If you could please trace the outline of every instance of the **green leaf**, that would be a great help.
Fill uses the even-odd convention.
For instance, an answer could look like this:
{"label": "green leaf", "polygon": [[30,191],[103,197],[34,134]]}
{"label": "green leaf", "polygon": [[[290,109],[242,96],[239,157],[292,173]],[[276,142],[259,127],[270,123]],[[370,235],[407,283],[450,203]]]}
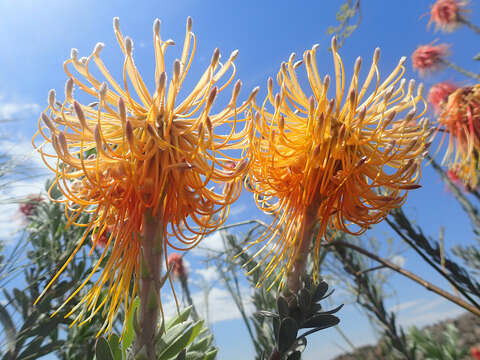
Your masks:
{"label": "green leaf", "polygon": [[95,351],[96,356],[96,360],[115,360],[111,349],[108,342],[104,337],[101,337],[97,339]]}
{"label": "green leaf", "polygon": [[218,349],[217,348],[205,354],[204,360],[211,360],[215,359],[216,356],[218,352]]}
{"label": "green leaf", "polygon": [[281,322],[279,331],[278,342],[278,348],[281,354],[283,354],[289,349],[296,339],[298,331],[298,324],[294,319],[290,317],[285,317]]}
{"label": "green leaf", "polygon": [[192,310],[192,306],[189,306],[183,310],[175,317],[170,320],[166,323],[165,327],[167,330],[172,327],[182,322],[186,321],[189,317]]}
{"label": "green leaf", "polygon": [[310,293],[307,289],[303,288],[299,290],[298,301],[299,307],[304,314],[308,312],[310,308],[312,297]]}
{"label": "green leaf", "polygon": [[186,357],[183,359],[190,360],[203,360],[205,357],[205,353],[200,351],[189,351],[186,353]]}
{"label": "green leaf", "polygon": [[139,304],[139,299],[138,297],[134,299],[131,309],[130,313],[128,314],[128,318],[125,329],[125,332],[123,336],[122,344],[122,348],[124,352],[128,349],[128,347],[132,344],[134,335],[134,328],[133,323],[136,310],[138,308]]}
{"label": "green leaf", "polygon": [[16,331],[15,326],[12,320],[5,307],[1,304],[0,305],[0,321],[4,329],[4,333],[7,341],[5,349],[7,353],[14,350],[15,346]]}
{"label": "green leaf", "polygon": [[[262,310],[254,313],[254,316],[261,319],[266,317],[269,318],[279,318],[279,315],[275,313],[269,311],[263,310]],[[288,313],[287,314],[288,316]]]}
{"label": "green leaf", "polygon": [[192,343],[192,345],[188,348],[189,352],[194,351],[199,351],[206,352],[206,351],[213,341],[213,335],[210,335],[196,342]]}
{"label": "green leaf", "polygon": [[289,314],[289,308],[287,300],[282,296],[279,296],[277,299],[277,306],[278,312],[281,318],[284,318],[288,316]]}
{"label": "green leaf", "polygon": [[27,346],[26,348],[16,359],[20,360],[35,359],[37,356],[37,352],[40,350],[42,342],[44,341],[45,337],[37,336],[39,337],[34,338]]}
{"label": "green leaf", "polygon": [[159,354],[160,359],[168,359],[178,354],[189,345],[191,344],[201,330],[203,326],[203,321],[200,321],[192,325],[192,321],[188,321],[177,325],[169,329],[165,335],[161,340],[163,344],[162,349]]}
{"label": "green leaf", "polygon": [[185,349],[181,351],[176,358],[176,360],[186,360],[186,351]]}
{"label": "green leaf", "polygon": [[297,351],[294,352],[288,356],[287,360],[300,360],[301,358],[301,352]]}
{"label": "green leaf", "polygon": [[312,302],[317,302],[323,299],[325,297],[324,296],[328,290],[328,285],[324,280],[317,285],[312,297]]}
{"label": "green leaf", "polygon": [[338,324],[340,321],[336,316],[328,314],[316,314],[302,323],[302,328],[318,328],[318,330],[327,328]]}
{"label": "green leaf", "polygon": [[114,358],[114,360],[122,360],[122,350],[120,342],[119,336],[115,334],[111,334],[109,339],[108,342]]}

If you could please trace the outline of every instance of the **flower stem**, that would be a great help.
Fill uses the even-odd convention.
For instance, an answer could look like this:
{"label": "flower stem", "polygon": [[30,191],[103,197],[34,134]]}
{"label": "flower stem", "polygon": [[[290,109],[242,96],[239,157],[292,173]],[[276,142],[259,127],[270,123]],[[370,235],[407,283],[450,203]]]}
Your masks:
{"label": "flower stem", "polygon": [[447,66],[464,75],[465,76],[472,78],[476,80],[480,80],[480,75],[469,71],[443,58],[440,61],[444,63]]}
{"label": "flower stem", "polygon": [[138,324],[136,350],[137,358],[152,360],[156,359],[154,339],[157,334],[160,303],[160,296],[162,265],[163,247],[163,229],[162,214],[153,217],[149,210],[143,216],[141,239],[141,261],[139,287],[140,307],[137,320]]}
{"label": "flower stem", "polygon": [[480,34],[480,27],[479,27],[475,25],[465,18],[461,17],[460,18],[460,22],[462,23],[478,34]]}
{"label": "flower stem", "polygon": [[317,218],[318,202],[313,201],[311,205],[306,209],[303,224],[299,235],[299,243],[298,248],[293,265],[293,269],[287,275],[287,286],[288,290],[295,294],[298,292],[301,287],[301,278],[305,272],[313,233]]}

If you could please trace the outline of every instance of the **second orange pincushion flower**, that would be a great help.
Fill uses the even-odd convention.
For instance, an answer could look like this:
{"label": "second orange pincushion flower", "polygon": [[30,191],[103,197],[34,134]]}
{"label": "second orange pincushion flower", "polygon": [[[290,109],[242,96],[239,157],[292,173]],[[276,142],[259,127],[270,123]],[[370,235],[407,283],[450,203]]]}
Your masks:
{"label": "second orange pincushion flower", "polygon": [[[177,250],[191,249],[203,236],[213,231],[225,221],[230,204],[239,196],[242,179],[248,167],[246,157],[232,158],[228,150],[245,148],[251,133],[251,120],[238,115],[248,108],[254,90],[249,100],[237,107],[237,100],[241,85],[239,80],[233,87],[231,99],[223,110],[211,115],[211,108],[218,93],[222,92],[234,80],[236,51],[221,65],[219,49],[214,51],[210,64],[190,93],[179,102],[178,95],[191,64],[195,52],[196,38],[191,31],[192,23],[188,18],[184,45],[180,59],[174,62],[171,78],[167,81],[165,58],[166,48],[174,44],[172,40],[163,41],[160,36],[160,21],[156,19],[153,29],[156,69],[156,87],[153,93],[149,92],[134,62],[132,40],[122,35],[119,28],[119,20],[114,18],[114,31],[123,54],[123,82],[117,83],[104,65],[99,55],[104,44],[98,44],[90,56],[79,59],[75,50],[63,66],[68,77],[64,103],[57,103],[54,92],[50,92],[48,109],[41,116],[37,137],[43,138],[44,143],[35,145],[49,167],[56,175],[55,183],[65,196],[66,213],[71,223],[86,227],[85,233],[69,262],[90,232],[95,240],[108,231],[110,235],[106,247],[88,279],[81,284],[76,292],[83,288],[108,252],[108,259],[98,279],[71,313],[83,306],[75,321],[85,321],[101,309],[108,313],[102,330],[109,331],[120,305],[124,303],[128,312],[133,298],[138,291],[138,278],[142,256],[148,259],[152,253],[142,253],[143,237],[160,233],[163,242],[160,251],[166,259],[166,244]],[[96,100],[94,104],[82,105],[74,99],[73,90],[74,85]],[[87,224],[76,224],[76,220],[82,212],[91,212],[91,222]],[[107,82],[96,79],[91,71],[94,63]],[[162,264],[150,263],[155,273]],[[242,123],[246,124],[239,132],[235,128]],[[49,153],[47,144],[52,144],[54,151]],[[214,182],[219,184],[219,191],[215,191]],[[133,289],[130,281],[137,276]],[[49,159],[55,160],[56,166],[50,165]],[[52,281],[66,268],[66,263]],[[229,73],[227,80],[217,85]]]}
{"label": "second orange pincushion flower", "polygon": [[[280,266],[276,281],[287,275],[289,290],[297,291],[312,240],[311,236],[318,221],[319,227],[314,254],[318,256],[321,239],[325,237],[328,227],[356,235],[363,233],[369,226],[382,221],[391,209],[401,206],[406,199],[407,191],[419,187],[420,165],[430,132],[426,120],[417,121],[426,111],[417,109],[417,103],[424,103],[421,85],[414,94],[415,84],[412,80],[405,91],[403,58],[385,81],[380,82],[378,69],[379,49],[374,52],[373,61],[364,84],[359,81],[361,58],[357,59],[350,84],[346,87],[343,65],[334,39],[331,44],[335,69],[335,94],[331,100],[327,95],[331,79],[327,75],[322,82],[319,76],[315,57],[317,46],[304,52],[303,61],[294,62],[294,54],[281,68],[277,76],[280,92],[274,95],[272,78],[268,83],[268,95],[261,107],[257,105],[256,128],[260,136],[255,138],[251,145],[250,184],[259,208],[275,217],[273,223],[259,240],[252,241],[250,247],[265,241],[258,253],[263,252],[265,257],[258,263],[265,263],[266,269],[259,284],[263,282]],[[311,96],[306,94],[300,85],[296,70],[305,65]],[[268,102],[274,111],[267,109]]]}

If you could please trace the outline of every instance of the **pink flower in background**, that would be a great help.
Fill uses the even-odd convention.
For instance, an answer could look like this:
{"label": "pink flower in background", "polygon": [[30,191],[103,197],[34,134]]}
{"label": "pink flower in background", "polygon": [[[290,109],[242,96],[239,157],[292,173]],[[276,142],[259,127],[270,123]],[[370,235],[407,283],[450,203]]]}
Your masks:
{"label": "pink flower in background", "polygon": [[427,96],[428,102],[432,105],[437,115],[441,112],[443,106],[447,103],[449,95],[455,91],[458,87],[452,83],[448,82],[441,82],[432,86],[429,91]]}
{"label": "pink flower in background", "polygon": [[466,2],[462,2],[455,0],[437,0],[433,6],[431,7],[429,24],[434,23],[436,28],[447,32],[451,32],[461,24],[461,17],[460,13]]}
{"label": "pink flower in background", "polygon": [[33,215],[38,205],[44,200],[42,196],[36,195],[30,195],[24,200],[20,202],[19,209],[20,213],[21,213],[27,218]]}
{"label": "pink flower in background", "polygon": [[418,71],[422,76],[427,73],[438,70],[443,64],[442,58],[449,55],[448,44],[440,44],[438,45],[428,44],[418,46],[416,50],[413,52],[412,57],[413,68]]}
{"label": "pink flower in background", "polygon": [[97,233],[92,235],[91,238],[92,241],[98,248],[103,249],[107,246],[108,241],[111,235],[113,227],[109,226],[108,226],[106,230],[100,235]]}
{"label": "pink flower in background", "polygon": [[180,279],[186,277],[187,274],[185,266],[183,262],[183,256],[178,253],[174,253],[176,252],[170,254],[168,258],[167,265],[168,267],[173,266],[172,271],[173,276]]}
{"label": "pink flower in background", "polygon": [[458,168],[449,168],[446,173],[447,176],[452,183],[458,187],[462,189],[466,190],[468,189],[464,186],[464,182],[462,178]]}
{"label": "pink flower in background", "polygon": [[480,360],[480,349],[477,347],[472,347],[470,350],[470,352],[474,360]]}

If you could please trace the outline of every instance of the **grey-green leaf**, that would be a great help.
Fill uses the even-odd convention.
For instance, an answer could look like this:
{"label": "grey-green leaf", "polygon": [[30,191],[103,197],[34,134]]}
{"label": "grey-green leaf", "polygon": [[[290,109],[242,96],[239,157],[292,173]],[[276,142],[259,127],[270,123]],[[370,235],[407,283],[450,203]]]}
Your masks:
{"label": "grey-green leaf", "polygon": [[105,338],[101,337],[97,339],[95,350],[96,358],[96,360],[115,360],[111,349],[108,342]]}
{"label": "grey-green leaf", "polygon": [[298,331],[298,324],[294,319],[290,317],[285,317],[281,322],[279,331],[278,342],[278,348],[281,354],[283,354],[289,349],[296,339]]}

